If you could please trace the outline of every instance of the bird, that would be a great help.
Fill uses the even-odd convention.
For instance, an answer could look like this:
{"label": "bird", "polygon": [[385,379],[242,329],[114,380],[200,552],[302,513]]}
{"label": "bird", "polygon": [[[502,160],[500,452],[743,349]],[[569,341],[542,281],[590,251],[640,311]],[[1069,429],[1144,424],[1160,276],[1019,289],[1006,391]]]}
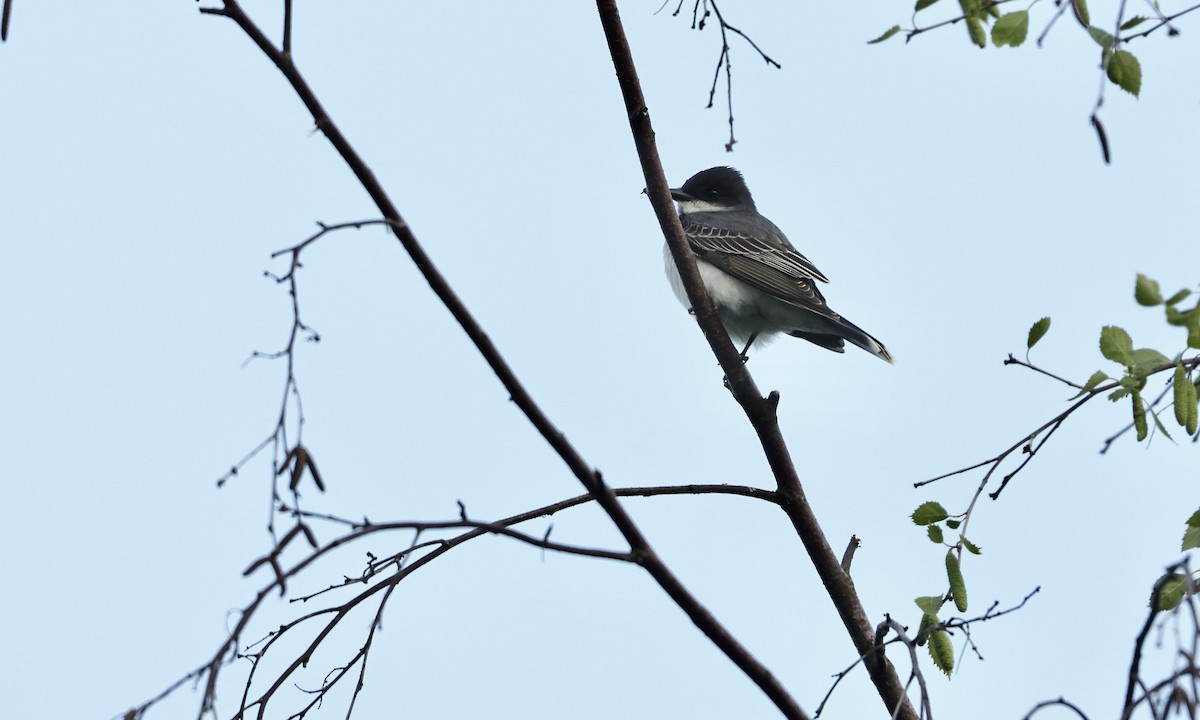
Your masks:
{"label": "bird", "polygon": [[[830,308],[815,283],[830,280],[794,247],[775,224],[759,213],[742,174],[732,167],[713,167],[695,174],[680,187],[669,191],[678,204],[679,219],[697,261],[699,272],[724,326],[734,342],[745,343],[741,356],[746,360],[750,348],[781,333],[806,340],[828,350],[843,353],[846,341],[891,364],[895,358],[881,342]],[[683,284],[668,248],[664,246],[666,271],[673,290],[684,306],[691,309]]]}

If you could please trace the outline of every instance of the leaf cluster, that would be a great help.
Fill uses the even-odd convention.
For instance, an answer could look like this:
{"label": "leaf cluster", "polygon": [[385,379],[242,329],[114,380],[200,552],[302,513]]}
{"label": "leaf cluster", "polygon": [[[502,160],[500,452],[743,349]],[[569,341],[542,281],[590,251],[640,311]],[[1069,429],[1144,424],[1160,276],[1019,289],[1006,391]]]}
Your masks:
{"label": "leaf cluster", "polygon": [[[924,28],[913,28],[906,32],[907,38],[942,25],[962,23],[966,29],[969,42],[982,49],[987,47],[989,42],[996,47],[1020,47],[1028,38],[1031,17],[1028,9],[1000,14],[999,5],[1005,0],[958,0],[961,15],[949,21]],[[1101,64],[1111,82],[1136,97],[1140,94],[1142,78],[1141,65],[1135,55],[1121,48],[1122,41],[1118,33],[1136,27],[1147,21],[1148,17],[1136,16],[1120,24],[1117,36],[1091,24],[1086,0],[1070,0],[1069,4],[1078,23],[1101,48]],[[904,31],[900,25],[895,25],[867,44],[878,44]],[[939,2],[938,0],[916,0],[913,15]],[[1049,22],[1046,32],[1058,17],[1057,13]]]}
{"label": "leaf cluster", "polygon": [[[1181,571],[1183,563],[1169,570],[1157,580],[1151,594],[1150,605],[1157,611],[1170,611],[1178,607],[1186,596],[1197,591],[1194,580],[1189,581],[1196,573]],[[1185,552],[1192,549],[1200,548],[1200,508],[1188,518],[1181,545],[1181,551]]]}
{"label": "leaf cluster", "polygon": [[[1159,350],[1152,348],[1135,348],[1130,334],[1119,326],[1104,326],[1101,331],[1098,347],[1103,357],[1122,366],[1124,371],[1107,397],[1113,402],[1131,397],[1133,424],[1139,442],[1149,438],[1149,419],[1153,419],[1156,429],[1170,439],[1170,434],[1155,408],[1158,401],[1148,403],[1141,397],[1149,376],[1174,367],[1171,383],[1175,421],[1189,436],[1196,437],[1200,419],[1197,404],[1199,376],[1192,378],[1196,365],[1195,358],[1186,362],[1181,351],[1173,360]],[[1165,298],[1158,282],[1142,274],[1138,274],[1135,284],[1134,296],[1137,303],[1146,307],[1163,306],[1168,325],[1180,327],[1187,332],[1186,349],[1200,349],[1200,299],[1189,309],[1182,309],[1181,304],[1194,294],[1190,289],[1184,288]],[[1101,391],[1101,385],[1115,378],[1098,369],[1084,383],[1072,400]],[[1049,330],[1050,318],[1042,318],[1031,327],[1026,346],[1031,349]]]}
{"label": "leaf cluster", "polygon": [[[1077,409],[1096,396],[1105,394],[1113,402],[1129,398],[1138,441],[1148,440],[1150,419],[1164,436],[1171,437],[1160,416],[1158,405],[1172,392],[1175,420],[1190,436],[1199,437],[1197,426],[1200,409],[1197,398],[1200,393],[1200,356],[1184,357],[1188,349],[1200,349],[1200,299],[1190,307],[1185,304],[1194,294],[1187,288],[1166,297],[1157,282],[1140,273],[1135,281],[1134,298],[1142,307],[1163,307],[1167,324],[1187,331],[1187,346],[1171,358],[1157,348],[1136,348],[1128,331],[1113,325],[1102,327],[1098,347],[1103,358],[1119,365],[1122,372],[1111,375],[1099,369],[1082,385],[1010,357],[1006,364],[1020,364],[1054,378],[1078,390],[1071,407],[996,457],[949,475],[957,474],[985,465],[991,466],[974,498],[978,499],[992,473],[1007,456],[1019,448],[1027,456],[1017,469],[1005,476],[1000,489],[990,495],[995,498],[1011,478],[1031,459],[1049,436]],[[946,620],[940,617],[941,609],[950,601],[959,612],[967,611],[967,590],[962,568],[964,552],[979,555],[980,549],[966,537],[966,528],[975,506],[974,500],[965,512],[952,516],[938,501],[923,502],[911,515],[913,523],[924,528],[930,541],[948,547],[944,560],[948,589],[942,594],[915,598],[922,617],[917,642],[927,644],[935,666],[948,674],[953,670],[953,655],[950,651]],[[1153,602],[1171,607],[1178,604],[1187,585],[1187,576],[1172,570],[1157,583]],[[1167,391],[1149,403],[1141,397],[1151,375],[1171,372]],[[1052,318],[1042,317],[1029,328],[1026,345],[1030,350],[1049,333]],[[1200,509],[1190,518],[1183,545],[1185,550],[1200,546]],[[948,541],[949,533],[957,533],[957,538]],[[1044,433],[1040,443],[1033,440]]]}
{"label": "leaf cluster", "polygon": [[[917,639],[918,644],[928,644],[930,655],[936,667],[948,675],[953,671],[954,657],[950,641],[939,614],[946,602],[951,601],[959,612],[966,612],[968,608],[968,595],[961,567],[962,552],[965,548],[970,554],[981,555],[980,548],[967,539],[963,531],[963,515],[951,516],[939,502],[929,501],[918,506],[911,516],[915,525],[925,527],[927,535],[932,542],[949,546],[945,559],[945,566],[948,584],[948,591],[940,595],[917,597],[915,602],[922,613]],[[958,532],[958,540],[952,544],[945,541],[946,530]]]}
{"label": "leaf cluster", "polygon": [[[1098,348],[1104,358],[1122,366],[1123,374],[1114,382],[1101,385],[1114,379],[1099,369],[1086,381],[1072,400],[1091,394],[1109,391],[1108,398],[1115,402],[1127,397],[1131,399],[1132,421],[1139,442],[1149,438],[1149,419],[1153,420],[1157,430],[1170,439],[1170,435],[1155,406],[1170,393],[1175,421],[1193,439],[1200,438],[1200,404],[1200,373],[1196,373],[1200,357],[1184,358],[1186,351],[1200,349],[1200,298],[1189,307],[1185,303],[1195,295],[1186,287],[1166,297],[1157,281],[1143,274],[1137,274],[1133,298],[1142,307],[1163,307],[1166,324],[1186,331],[1186,348],[1171,358],[1155,348],[1135,348],[1130,334],[1119,326],[1102,327]],[[1149,602],[1154,612],[1170,611],[1178,607],[1186,596],[1197,591],[1194,573],[1181,569],[1181,564],[1166,571],[1155,583]],[[1141,396],[1150,376],[1168,370],[1172,372],[1168,390],[1150,403]],[[1200,547],[1200,510],[1196,510],[1187,520],[1181,546],[1183,552]],[[1031,349],[1049,330],[1050,318],[1042,318],[1031,327],[1026,346]]]}
{"label": "leaf cluster", "polygon": [[[1107,326],[1102,329],[1099,343],[1101,354],[1107,359],[1124,366],[1124,375],[1118,380],[1119,386],[1107,396],[1114,402],[1128,396],[1132,399],[1133,422],[1138,441],[1147,439],[1149,432],[1147,413],[1153,420],[1157,429],[1170,439],[1170,435],[1154,407],[1155,403],[1146,403],[1141,395],[1148,377],[1169,367],[1172,362],[1164,353],[1152,348],[1134,349],[1130,334],[1120,327]],[[1200,300],[1191,309],[1181,310],[1179,305],[1193,294],[1187,287],[1164,299],[1159,283],[1139,273],[1135,286],[1135,299],[1140,305],[1148,307],[1163,306],[1167,323],[1187,330],[1187,348],[1200,349]],[[1196,436],[1198,419],[1196,379],[1191,377],[1195,364],[1185,365],[1181,353],[1176,355],[1172,381],[1174,415],[1177,423],[1190,436]],[[1093,391],[1110,376],[1097,370],[1083,386],[1077,397]]]}

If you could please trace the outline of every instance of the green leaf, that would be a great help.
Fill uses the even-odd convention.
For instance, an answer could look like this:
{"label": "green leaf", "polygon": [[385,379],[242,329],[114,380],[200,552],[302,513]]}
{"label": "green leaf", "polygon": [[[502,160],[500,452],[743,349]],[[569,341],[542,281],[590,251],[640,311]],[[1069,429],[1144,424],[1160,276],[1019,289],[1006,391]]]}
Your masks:
{"label": "green leaf", "polygon": [[948,528],[953,529],[957,529],[961,525],[961,521],[953,519],[947,519],[945,522]]}
{"label": "green leaf", "polygon": [[1120,28],[1122,31],[1131,29],[1139,25],[1148,20],[1148,17],[1140,16],[1135,16],[1121,25]]}
{"label": "green leaf", "polygon": [[1196,349],[1200,349],[1200,324],[1189,324],[1188,343],[1188,347]]}
{"label": "green leaf", "polygon": [[917,508],[912,515],[913,522],[919,526],[929,525],[944,520],[949,516],[947,512],[939,503],[932,501],[924,503]]}
{"label": "green leaf", "polygon": [[1100,341],[1100,349],[1102,354],[1106,359],[1123,364],[1128,364],[1133,351],[1131,338],[1125,330],[1116,326],[1103,326]]}
{"label": "green leaf", "polygon": [[1090,25],[1090,20],[1086,0],[1071,0],[1072,9],[1077,20],[1083,28],[1088,29]]}
{"label": "green leaf", "polygon": [[885,41],[901,31],[901,27],[898,25],[894,25],[878,37],[867,42],[867,44],[877,44]]}
{"label": "green leaf", "polygon": [[1200,528],[1189,526],[1185,531],[1181,546],[1181,552],[1200,547]]}
{"label": "green leaf", "polygon": [[1005,14],[995,21],[991,33],[993,44],[998,47],[1006,45],[1014,47],[1020,46],[1026,39],[1029,26],[1029,15],[1027,11],[1019,11]]}
{"label": "green leaf", "polygon": [[926,8],[932,5],[939,0],[917,0],[914,8],[914,12],[917,12]]}
{"label": "green leaf", "polygon": [[952,644],[947,634],[942,630],[936,630],[929,635],[929,651],[935,666],[949,676],[953,670],[954,656]]}
{"label": "green leaf", "polygon": [[1162,422],[1158,414],[1151,406],[1149,410],[1154,421],[1156,429],[1173,442],[1174,441],[1169,432]]}
{"label": "green leaf", "polygon": [[1168,303],[1166,310],[1166,319],[1169,324],[1175,326],[1189,326],[1193,321],[1197,313],[1196,309],[1185,311],[1179,311],[1173,307]]}
{"label": "green leaf", "polygon": [[1027,342],[1027,349],[1031,349],[1049,330],[1051,323],[1051,317],[1043,317],[1032,325],[1028,333]]}
{"label": "green leaf", "polygon": [[[1187,587],[1187,577],[1181,573],[1173,573],[1160,577],[1155,586],[1158,595],[1157,611],[1169,611],[1178,606],[1186,593]],[[1152,592],[1151,600],[1155,599]]]}
{"label": "green leaf", "polygon": [[1111,48],[1114,42],[1113,36],[1105,31],[1098,28],[1089,26],[1088,32],[1092,39],[1106,51]]}
{"label": "green leaf", "polygon": [[1191,290],[1187,288],[1184,288],[1173,295],[1164,302],[1168,306],[1172,306],[1185,299],[1191,294]]}
{"label": "green leaf", "polygon": [[951,549],[946,555],[945,564],[951,592],[956,608],[961,612],[966,612],[968,606],[965,582],[961,570],[959,556]]}
{"label": "green leaf", "polygon": [[1140,273],[1138,273],[1135,284],[1135,299],[1138,304],[1145,306],[1155,306],[1163,303],[1163,300],[1158,282]]}
{"label": "green leaf", "polygon": [[929,538],[932,542],[940,544],[943,543],[943,532],[941,526],[934,524],[930,524],[927,529],[927,533]]}
{"label": "green leaf", "polygon": [[936,617],[944,602],[943,596],[924,596],[915,598],[915,602],[925,615],[933,615],[936,623]]}
{"label": "green leaf", "polygon": [[1190,407],[1196,403],[1195,387],[1187,376],[1182,363],[1175,366],[1173,381],[1173,396],[1175,417],[1180,426],[1186,427],[1190,413]]}
{"label": "green leaf", "polygon": [[973,543],[964,537],[960,537],[960,541],[961,541],[968,551],[975,555],[981,555],[981,549]]}
{"label": "green leaf", "polygon": [[1073,400],[1091,392],[1103,382],[1110,378],[1103,371],[1095,371],[1089,378],[1081,389],[1079,393],[1069,399]]}
{"label": "green leaf", "polygon": [[1133,420],[1136,431],[1138,443],[1145,440],[1148,435],[1148,427],[1145,409],[1139,391],[1135,390],[1132,393],[1132,402]]}
{"label": "green leaf", "polygon": [[1140,94],[1142,75],[1140,64],[1136,57],[1127,51],[1117,50],[1110,58],[1107,69],[1107,75],[1110,81],[1136,97]]}
{"label": "green leaf", "polygon": [[1200,509],[1199,509],[1193,513],[1187,521],[1186,524],[1190,527],[1200,527]]}
{"label": "green leaf", "polygon": [[1146,371],[1169,363],[1170,359],[1157,350],[1150,348],[1141,348],[1133,352],[1131,356],[1131,365],[1141,370]]}
{"label": "green leaf", "polygon": [[1108,396],[1108,399],[1113,402],[1119,400],[1128,395],[1131,391],[1130,389],[1122,387],[1115,390]]}
{"label": "green leaf", "polygon": [[965,18],[970,41],[981,48],[986,48],[987,44],[987,34],[980,20],[972,15]]}

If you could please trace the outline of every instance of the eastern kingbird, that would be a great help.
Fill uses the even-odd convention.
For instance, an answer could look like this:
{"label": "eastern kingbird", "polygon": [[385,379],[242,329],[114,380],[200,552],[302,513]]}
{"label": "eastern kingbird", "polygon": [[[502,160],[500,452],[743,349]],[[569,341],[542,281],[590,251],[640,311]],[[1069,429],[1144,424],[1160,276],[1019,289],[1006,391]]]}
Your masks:
{"label": "eastern kingbird", "polygon": [[[715,167],[697,173],[680,188],[671,189],[671,195],[678,203],[681,224],[697,260],[698,270],[725,328],[735,342],[744,342],[743,358],[751,346],[781,332],[840,353],[847,341],[890,363],[894,359],[882,343],[829,308],[814,281],[829,282],[826,276],[792,246],[780,229],[758,211],[741,174],[731,167]],[[669,249],[664,248],[667,274],[676,295],[686,307],[691,307]]]}

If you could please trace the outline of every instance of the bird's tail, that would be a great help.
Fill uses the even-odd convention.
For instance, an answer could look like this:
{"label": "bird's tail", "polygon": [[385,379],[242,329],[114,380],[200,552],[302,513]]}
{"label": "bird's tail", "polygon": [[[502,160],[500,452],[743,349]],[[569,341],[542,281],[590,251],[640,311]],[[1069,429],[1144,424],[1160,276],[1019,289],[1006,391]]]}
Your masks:
{"label": "bird's tail", "polygon": [[844,345],[847,340],[853,344],[874,355],[890,363],[894,363],[894,358],[890,351],[879,341],[875,338],[844,318],[839,317],[835,320],[830,318],[830,333],[825,333],[802,330],[791,330],[788,334],[808,341],[835,352],[844,352]]}
{"label": "bird's tail", "polygon": [[894,363],[894,358],[890,351],[878,340],[843,317],[840,321],[845,339],[864,350],[889,363]]}

